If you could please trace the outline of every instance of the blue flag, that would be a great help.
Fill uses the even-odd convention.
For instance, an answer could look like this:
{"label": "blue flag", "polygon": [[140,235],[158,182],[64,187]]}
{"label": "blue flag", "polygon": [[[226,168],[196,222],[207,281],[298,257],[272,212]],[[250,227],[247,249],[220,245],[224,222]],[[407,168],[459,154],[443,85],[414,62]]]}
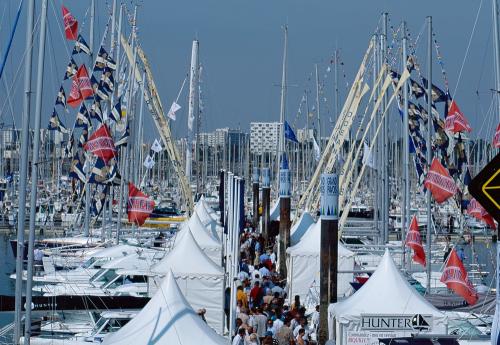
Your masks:
{"label": "blue flag", "polygon": [[299,143],[295,135],[295,134],[290,126],[286,120],[284,123],[284,131],[285,139],[289,140],[296,143]]}

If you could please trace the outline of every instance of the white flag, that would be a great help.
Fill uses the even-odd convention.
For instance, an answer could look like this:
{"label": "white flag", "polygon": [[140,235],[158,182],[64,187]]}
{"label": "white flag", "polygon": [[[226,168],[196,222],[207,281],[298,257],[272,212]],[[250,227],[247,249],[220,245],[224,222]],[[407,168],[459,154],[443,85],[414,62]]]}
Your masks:
{"label": "white flag", "polygon": [[374,157],[370,148],[367,144],[368,143],[364,142],[364,146],[362,163],[367,165],[369,167],[374,169],[376,168],[375,166]]}
{"label": "white flag", "polygon": [[314,137],[313,138],[313,145],[315,157],[315,160],[318,161],[320,160],[321,154],[319,146]]}
{"label": "white flag", "polygon": [[163,149],[158,139],[155,139],[154,143],[152,144],[151,149],[152,150],[157,153],[161,152]]}
{"label": "white flag", "polygon": [[174,121],[176,120],[176,110],[177,112],[180,108],[181,110],[181,106],[174,101],[172,104],[170,109],[167,115],[168,117]]}
{"label": "white flag", "polygon": [[155,163],[153,159],[150,155],[148,155],[145,160],[143,164],[147,169],[152,169],[154,167]]}

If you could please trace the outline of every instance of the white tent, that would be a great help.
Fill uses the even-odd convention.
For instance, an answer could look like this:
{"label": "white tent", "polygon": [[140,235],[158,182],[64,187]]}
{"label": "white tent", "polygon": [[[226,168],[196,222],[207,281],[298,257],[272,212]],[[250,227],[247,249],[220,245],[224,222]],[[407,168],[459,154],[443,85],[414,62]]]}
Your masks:
{"label": "white tent", "polygon": [[198,216],[203,226],[209,231],[210,231],[213,236],[219,240],[222,238],[222,233],[223,229],[212,217],[208,212],[200,200],[196,205],[194,209],[194,213]]}
{"label": "white tent", "polygon": [[273,221],[279,221],[280,217],[280,198],[278,198],[270,210],[270,220]]}
{"label": "white tent", "polygon": [[298,220],[291,228],[290,233],[291,245],[293,246],[298,243],[309,227],[313,224],[314,224],[314,220],[310,213],[308,212],[304,212]]}
{"label": "white tent", "polygon": [[201,343],[209,345],[225,345],[229,342],[223,337],[218,335],[196,314],[184,297],[175,280],[173,275],[170,271],[156,293],[143,309],[130,321],[124,326],[116,332],[111,334],[104,338],[103,345],[141,345],[158,344],[181,345],[196,344]]}
{"label": "white tent", "polygon": [[[307,299],[311,296],[311,292],[314,298],[319,294],[320,271],[320,258],[321,222],[319,219],[317,223],[312,224],[297,244],[287,249],[288,259],[288,267],[289,297],[293,299],[295,295],[299,295],[303,303],[307,303]],[[338,245],[338,270],[353,270],[354,266],[354,253],[348,250],[340,242]],[[353,277],[353,273],[340,273],[338,276],[338,296],[343,296],[352,289],[350,283]],[[313,298],[313,304],[319,302]]]}
{"label": "white tent", "polygon": [[177,235],[175,241],[174,246],[180,241],[185,234],[187,229],[191,230],[191,232],[195,239],[198,244],[208,257],[214,261],[218,265],[222,265],[222,246],[221,242],[210,233],[203,225],[197,214],[193,213],[189,220],[182,224],[181,229]]}
{"label": "white tent", "polygon": [[[195,310],[206,308],[206,319],[208,324],[218,332],[222,334],[224,314],[223,310],[224,282],[224,274],[223,269],[212,261],[202,250],[196,242],[188,228],[186,233],[181,240],[177,243],[169,254],[151,268],[151,272],[162,275],[172,271],[180,288],[187,300]],[[153,293],[156,289],[152,278],[150,286]]]}
{"label": "white tent", "polygon": [[[407,329],[411,327],[424,326],[428,324],[430,328],[425,331],[431,334],[446,334],[447,317],[438,310],[414,289],[400,273],[387,249],[376,270],[364,285],[355,293],[344,301],[330,305],[328,312],[329,330],[332,337],[334,323],[336,327],[336,335],[337,344],[345,344],[342,340],[353,335],[355,331],[358,336],[368,338],[378,329],[391,332],[396,336],[408,336],[412,333],[418,333],[419,328]],[[425,322],[417,322],[414,326],[410,320],[418,320],[414,317],[422,316]],[[392,325],[387,326],[387,320],[381,320],[384,318],[394,320]],[[371,343],[362,339],[358,343]]]}
{"label": "white tent", "polygon": [[200,201],[208,213],[215,221],[219,222],[220,216],[220,214],[216,214],[218,213],[211,207],[209,205],[204,196],[203,195],[200,199]]}

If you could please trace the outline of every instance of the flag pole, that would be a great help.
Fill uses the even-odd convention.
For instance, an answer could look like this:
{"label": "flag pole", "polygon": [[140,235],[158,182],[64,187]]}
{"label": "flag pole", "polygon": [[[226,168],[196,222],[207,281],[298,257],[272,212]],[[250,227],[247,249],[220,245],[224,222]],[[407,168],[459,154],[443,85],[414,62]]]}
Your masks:
{"label": "flag pole", "polygon": [[[428,113],[427,128],[427,140],[426,147],[427,173],[428,175],[430,170],[432,157],[432,127],[433,123],[432,116],[432,43],[432,16],[427,16],[428,28],[428,69],[427,102],[427,109]],[[430,294],[431,292],[431,228],[432,224],[431,195],[429,188],[427,188],[426,203],[427,201],[427,221],[426,242],[427,256],[426,261],[427,283],[426,293]]]}

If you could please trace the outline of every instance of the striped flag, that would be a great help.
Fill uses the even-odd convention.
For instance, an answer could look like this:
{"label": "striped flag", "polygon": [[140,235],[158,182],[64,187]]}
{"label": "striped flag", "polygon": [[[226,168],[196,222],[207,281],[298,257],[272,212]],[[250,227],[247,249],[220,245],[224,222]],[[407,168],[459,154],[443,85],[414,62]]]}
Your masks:
{"label": "striped flag", "polygon": [[77,38],[78,26],[78,22],[66,7],[62,6],[62,11],[64,26],[66,39],[69,40],[76,40]]}
{"label": "striped flag", "polygon": [[425,179],[424,184],[425,188],[429,189],[437,203],[442,203],[451,197],[457,192],[457,188],[455,183],[453,179],[450,175],[448,170],[441,164],[437,158],[434,158],[432,162],[429,170]]}
{"label": "striped flag", "polygon": [[147,195],[140,191],[133,183],[129,182],[128,189],[129,187],[129,195],[127,207],[128,217],[128,221],[136,224],[141,227],[145,222],[154,209],[155,205],[154,201],[150,199]]}

